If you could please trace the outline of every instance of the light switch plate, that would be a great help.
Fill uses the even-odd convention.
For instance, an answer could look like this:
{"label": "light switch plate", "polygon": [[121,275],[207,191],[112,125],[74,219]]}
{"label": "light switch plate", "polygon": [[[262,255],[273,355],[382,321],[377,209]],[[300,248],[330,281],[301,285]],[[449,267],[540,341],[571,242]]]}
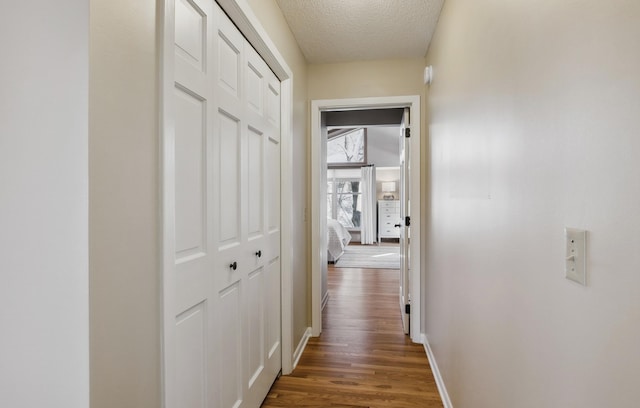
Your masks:
{"label": "light switch plate", "polygon": [[573,228],[565,228],[565,242],[566,248],[565,271],[566,278],[586,286],[586,231]]}

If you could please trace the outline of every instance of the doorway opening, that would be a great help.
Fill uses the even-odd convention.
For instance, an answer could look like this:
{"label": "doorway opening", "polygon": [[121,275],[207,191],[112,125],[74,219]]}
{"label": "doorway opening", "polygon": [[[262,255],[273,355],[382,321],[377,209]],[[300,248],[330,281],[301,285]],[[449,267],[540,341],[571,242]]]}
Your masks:
{"label": "doorway opening", "polygon": [[[401,132],[402,109],[393,108],[386,110],[360,110],[323,112],[327,129],[327,164],[325,168],[327,184],[326,188],[327,228],[327,256],[329,264],[342,268],[400,269],[400,198],[401,194],[400,145],[404,138]],[[329,293],[323,291],[323,306]]]}
{"label": "doorway opening", "polygon": [[[397,125],[404,121],[404,126],[410,130],[401,134],[411,137],[411,151],[407,150],[406,182],[405,187],[407,199],[407,210],[412,207],[410,224],[411,230],[409,235],[409,218],[402,218],[401,227],[405,228],[405,236],[412,238],[406,240],[407,281],[405,283],[410,306],[402,307],[403,313],[411,311],[407,316],[407,331],[413,342],[421,343],[420,308],[421,301],[420,268],[420,168],[419,164],[420,152],[420,96],[400,96],[312,101],[312,131],[311,146],[312,166],[311,170],[312,210],[312,335],[317,336],[322,332],[322,302],[327,289],[328,242],[327,231],[328,214],[327,145],[330,130],[335,135],[337,129],[353,129],[384,125]],[[385,185],[390,191],[382,191],[382,180],[380,180],[380,196],[378,196],[378,186],[376,182],[376,202],[378,197],[384,200],[384,195],[394,199],[402,190],[397,187],[395,193],[389,184]],[[385,239],[378,236],[378,228],[376,224],[375,238],[376,244]],[[368,163],[359,162],[355,166],[359,168]],[[335,205],[332,201],[332,213],[335,209]],[[354,219],[351,211],[351,222]],[[399,132],[397,140],[401,140]],[[412,161],[415,165],[409,166]]]}

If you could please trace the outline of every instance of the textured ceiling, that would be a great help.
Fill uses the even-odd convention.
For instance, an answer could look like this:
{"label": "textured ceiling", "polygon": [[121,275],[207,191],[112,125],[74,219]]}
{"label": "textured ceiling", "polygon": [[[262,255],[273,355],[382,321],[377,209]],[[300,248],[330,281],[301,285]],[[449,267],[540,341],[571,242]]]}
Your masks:
{"label": "textured ceiling", "polygon": [[276,0],[280,7],[301,49],[309,63],[324,63],[397,58],[419,58],[426,54],[444,0]]}

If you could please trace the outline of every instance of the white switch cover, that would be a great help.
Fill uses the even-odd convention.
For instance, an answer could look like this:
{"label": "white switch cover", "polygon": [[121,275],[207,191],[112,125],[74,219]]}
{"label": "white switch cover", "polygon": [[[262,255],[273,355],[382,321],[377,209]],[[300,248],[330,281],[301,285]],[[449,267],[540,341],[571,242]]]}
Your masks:
{"label": "white switch cover", "polygon": [[586,286],[586,231],[572,228],[565,228],[566,255],[565,268],[565,272],[566,278],[574,281]]}

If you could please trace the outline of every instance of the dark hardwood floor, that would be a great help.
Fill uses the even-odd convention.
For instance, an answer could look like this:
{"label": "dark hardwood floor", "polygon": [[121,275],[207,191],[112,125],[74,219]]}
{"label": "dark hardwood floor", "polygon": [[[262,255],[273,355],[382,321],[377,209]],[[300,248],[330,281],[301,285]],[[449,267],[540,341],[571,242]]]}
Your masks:
{"label": "dark hardwood floor", "polygon": [[423,346],[412,342],[402,332],[398,294],[398,270],[330,268],[328,281],[330,297],[323,314],[323,334],[319,337],[310,339],[297,367],[292,374],[278,378],[261,407],[396,407],[400,408],[417,407],[424,408],[443,407]]}

